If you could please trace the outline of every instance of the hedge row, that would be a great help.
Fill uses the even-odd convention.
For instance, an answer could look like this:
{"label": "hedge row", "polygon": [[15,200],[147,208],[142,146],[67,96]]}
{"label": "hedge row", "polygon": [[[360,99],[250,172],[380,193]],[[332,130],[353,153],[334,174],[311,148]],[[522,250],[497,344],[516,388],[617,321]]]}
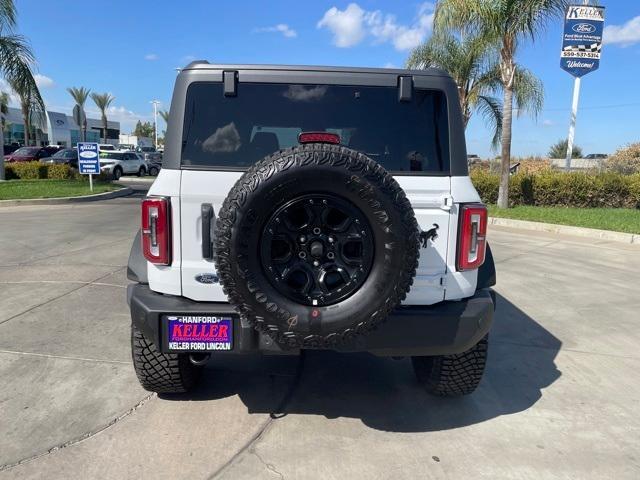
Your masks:
{"label": "hedge row", "polygon": [[18,179],[70,179],[77,178],[77,172],[68,165],[62,164],[43,164],[34,160],[33,162],[27,162],[5,163],[5,175],[7,180]]}
{"label": "hedge row", "polygon": [[[579,207],[640,208],[640,174],[626,175],[608,172],[595,174],[591,173],[575,172],[567,173],[559,171],[548,170],[535,173],[520,173],[510,177],[509,200],[510,205],[556,206]],[[499,186],[499,175],[480,170],[472,170],[471,178],[483,202],[493,204],[497,202]]]}

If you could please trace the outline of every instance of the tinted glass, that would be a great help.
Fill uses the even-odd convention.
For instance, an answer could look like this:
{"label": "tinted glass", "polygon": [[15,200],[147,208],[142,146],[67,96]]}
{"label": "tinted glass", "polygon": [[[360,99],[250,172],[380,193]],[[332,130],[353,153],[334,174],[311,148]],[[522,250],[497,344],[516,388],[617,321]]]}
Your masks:
{"label": "tinted glass", "polygon": [[342,144],[365,153],[392,172],[449,172],[449,166],[446,99],[440,91],[416,90],[410,102],[399,102],[397,88],[350,86],[264,84],[239,84],[237,97],[225,97],[220,83],[194,83],[188,89],[184,121],[182,163],[189,166],[232,167],[247,167],[272,152],[298,144],[298,133],[325,131],[340,134]]}
{"label": "tinted glass", "polygon": [[123,160],[125,154],[116,152],[101,152],[100,154],[100,158],[105,159]]}

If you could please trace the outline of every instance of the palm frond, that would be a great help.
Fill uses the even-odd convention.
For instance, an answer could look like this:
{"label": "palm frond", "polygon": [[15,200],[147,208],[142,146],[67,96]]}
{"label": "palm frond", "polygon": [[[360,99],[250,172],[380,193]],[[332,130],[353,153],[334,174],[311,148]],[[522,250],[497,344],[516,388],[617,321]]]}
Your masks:
{"label": "palm frond", "polygon": [[17,15],[15,5],[13,0],[0,0],[0,30],[9,31],[15,27]]}
{"label": "palm frond", "polygon": [[161,117],[164,121],[166,123],[168,123],[169,115],[169,111],[163,110],[162,110],[158,112]]}
{"label": "palm frond", "polygon": [[90,93],[90,89],[83,87],[68,87],[67,90],[74,100],[79,107],[83,107]]}
{"label": "palm frond", "polygon": [[544,101],[544,89],[543,82],[539,79],[529,70],[518,65],[515,72],[513,86],[515,108],[517,108],[518,116],[525,112],[535,116],[539,114],[543,107]]}
{"label": "palm frond", "polygon": [[502,124],[503,118],[502,103],[497,98],[484,95],[479,95],[475,106],[480,112],[487,123],[490,124],[494,134],[492,138],[492,146],[495,150],[500,143],[502,132]]}
{"label": "palm frond", "polygon": [[92,99],[100,111],[104,115],[112,103],[115,99],[115,97],[109,93],[98,94],[94,92],[90,95]]}

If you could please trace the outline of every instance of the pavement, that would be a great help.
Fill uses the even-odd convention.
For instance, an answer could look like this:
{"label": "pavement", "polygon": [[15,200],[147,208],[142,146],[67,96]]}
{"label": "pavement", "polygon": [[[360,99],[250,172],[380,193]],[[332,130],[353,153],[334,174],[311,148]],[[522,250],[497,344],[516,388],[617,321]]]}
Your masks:
{"label": "pavement", "polygon": [[640,479],[640,324],[640,249],[637,245],[490,226],[489,239],[498,265],[497,309],[485,379],[474,395],[456,400],[428,397],[415,382],[409,361],[315,351],[298,358],[216,357],[206,368],[203,386],[191,395],[153,396],[139,387],[130,362],[128,309],[125,301],[126,259],[138,224],[138,203],[145,186],[136,186],[135,196],[86,204],[8,207],[0,211],[0,480],[18,478],[76,479],[97,478],[348,479],[479,478],[595,478]]}

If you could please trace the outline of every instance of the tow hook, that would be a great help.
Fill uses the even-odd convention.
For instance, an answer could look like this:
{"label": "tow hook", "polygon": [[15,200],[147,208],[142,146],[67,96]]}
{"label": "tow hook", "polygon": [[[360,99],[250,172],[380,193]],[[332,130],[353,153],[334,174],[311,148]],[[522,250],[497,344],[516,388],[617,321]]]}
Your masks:
{"label": "tow hook", "polygon": [[211,356],[212,355],[208,353],[204,353],[202,354],[198,353],[196,354],[190,354],[189,357],[190,362],[194,365],[199,366],[203,366],[207,364]]}

